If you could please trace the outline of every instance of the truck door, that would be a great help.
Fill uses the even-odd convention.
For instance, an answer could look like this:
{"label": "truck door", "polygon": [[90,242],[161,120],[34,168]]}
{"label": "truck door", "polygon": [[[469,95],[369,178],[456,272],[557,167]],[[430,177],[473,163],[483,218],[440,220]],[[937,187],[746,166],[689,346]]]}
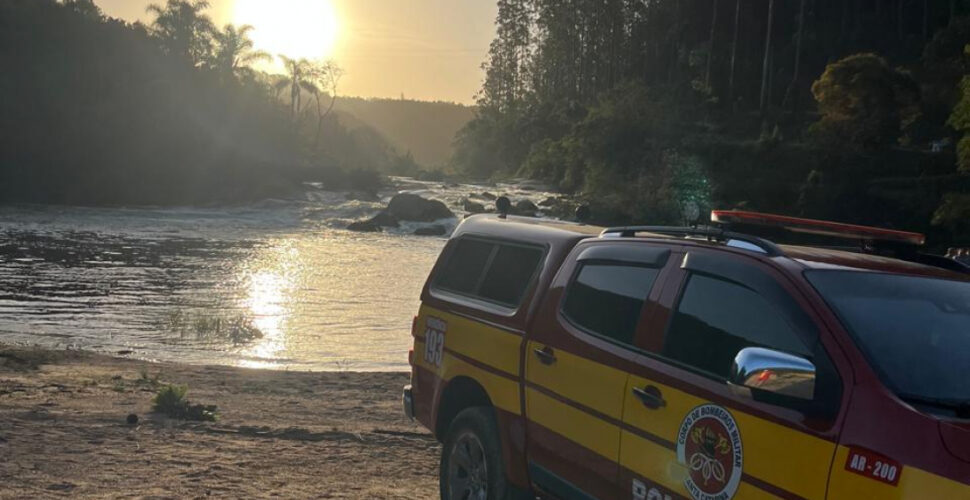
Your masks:
{"label": "truck door", "polygon": [[[698,499],[767,498],[771,497],[823,499],[838,437],[844,395],[846,391],[829,354],[836,352],[831,338],[822,341],[823,326],[810,314],[811,309],[784,275],[753,257],[727,251],[690,248],[678,273],[670,277],[651,324],[651,352],[638,357],[638,367],[628,380],[621,441],[620,484],[635,499],[693,498]],[[749,370],[740,380],[733,365]]]}
{"label": "truck door", "polygon": [[527,420],[527,451],[531,481],[541,490],[560,498],[619,498],[617,483],[621,423],[628,373],[622,366],[633,354],[635,338],[654,297],[650,294],[663,279],[663,265],[668,259],[670,250],[633,242],[593,241],[579,244],[553,282],[530,328],[525,355],[525,404]]}

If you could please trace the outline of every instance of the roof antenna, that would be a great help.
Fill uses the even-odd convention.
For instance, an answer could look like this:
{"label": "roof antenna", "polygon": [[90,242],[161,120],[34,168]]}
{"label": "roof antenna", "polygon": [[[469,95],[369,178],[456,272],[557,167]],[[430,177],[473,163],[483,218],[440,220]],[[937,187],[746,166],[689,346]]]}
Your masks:
{"label": "roof antenna", "polygon": [[499,214],[499,218],[506,219],[511,210],[512,206],[511,201],[505,196],[500,196],[496,201],[496,207]]}
{"label": "roof antenna", "polygon": [[696,230],[700,221],[700,207],[694,200],[687,200],[682,207],[683,211],[682,213],[689,227]]}

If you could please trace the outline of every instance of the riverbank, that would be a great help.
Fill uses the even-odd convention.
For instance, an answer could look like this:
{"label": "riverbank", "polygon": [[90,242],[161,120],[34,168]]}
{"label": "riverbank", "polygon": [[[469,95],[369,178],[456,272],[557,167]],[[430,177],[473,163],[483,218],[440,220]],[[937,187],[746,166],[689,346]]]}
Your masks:
{"label": "riverbank", "polygon": [[[0,498],[81,497],[129,498],[266,497],[364,498],[430,498],[437,495],[438,445],[428,432],[403,417],[399,394],[408,377],[405,373],[291,372],[143,362],[74,351],[53,351],[0,346]],[[152,396],[165,384],[187,385],[190,402],[218,406],[217,422],[181,422],[150,413]],[[130,413],[140,417],[134,426],[125,421]]]}

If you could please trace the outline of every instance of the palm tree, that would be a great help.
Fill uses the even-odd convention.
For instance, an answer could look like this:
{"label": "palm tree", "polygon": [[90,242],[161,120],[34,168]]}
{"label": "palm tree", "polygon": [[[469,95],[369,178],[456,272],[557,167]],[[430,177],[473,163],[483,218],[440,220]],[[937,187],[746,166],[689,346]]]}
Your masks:
{"label": "palm tree", "polygon": [[[323,121],[333,110],[337,97],[337,90],[343,71],[337,64],[331,61],[323,62],[313,62],[306,59],[297,60],[280,55],[288,74],[276,84],[277,92],[290,88],[290,111],[295,123],[303,110],[302,98],[303,92],[307,92],[314,96],[317,110],[317,119],[316,140],[319,141]],[[322,99],[324,95],[328,95],[331,100],[325,111],[323,108]]]}
{"label": "palm tree", "polygon": [[213,34],[216,47],[213,62],[214,69],[226,79],[243,76],[252,72],[250,65],[257,62],[272,60],[272,56],[264,51],[254,49],[254,43],[248,34],[255,28],[249,24],[238,27],[228,24],[221,30]]}
{"label": "palm tree", "polygon": [[148,13],[155,15],[155,19],[151,26],[154,34],[161,42],[162,48],[168,53],[181,58],[192,66],[197,66],[209,58],[212,48],[212,35],[216,30],[211,20],[203,11],[209,7],[209,2],[205,0],[167,0],[166,5],[151,4],[146,9]]}
{"label": "palm tree", "polygon": [[302,92],[306,91],[312,94],[316,94],[319,90],[314,83],[312,63],[306,59],[293,59],[283,55],[278,56],[283,62],[287,75],[276,84],[277,93],[288,87],[290,88],[290,109],[291,115],[294,121],[302,110]]}

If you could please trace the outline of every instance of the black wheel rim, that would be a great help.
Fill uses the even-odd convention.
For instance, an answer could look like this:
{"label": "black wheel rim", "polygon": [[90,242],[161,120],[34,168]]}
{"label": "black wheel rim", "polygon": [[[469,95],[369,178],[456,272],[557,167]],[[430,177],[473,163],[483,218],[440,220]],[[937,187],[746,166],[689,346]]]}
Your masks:
{"label": "black wheel rim", "polygon": [[488,469],[483,445],[477,436],[470,432],[465,432],[458,437],[450,450],[447,473],[449,500],[488,500]]}

